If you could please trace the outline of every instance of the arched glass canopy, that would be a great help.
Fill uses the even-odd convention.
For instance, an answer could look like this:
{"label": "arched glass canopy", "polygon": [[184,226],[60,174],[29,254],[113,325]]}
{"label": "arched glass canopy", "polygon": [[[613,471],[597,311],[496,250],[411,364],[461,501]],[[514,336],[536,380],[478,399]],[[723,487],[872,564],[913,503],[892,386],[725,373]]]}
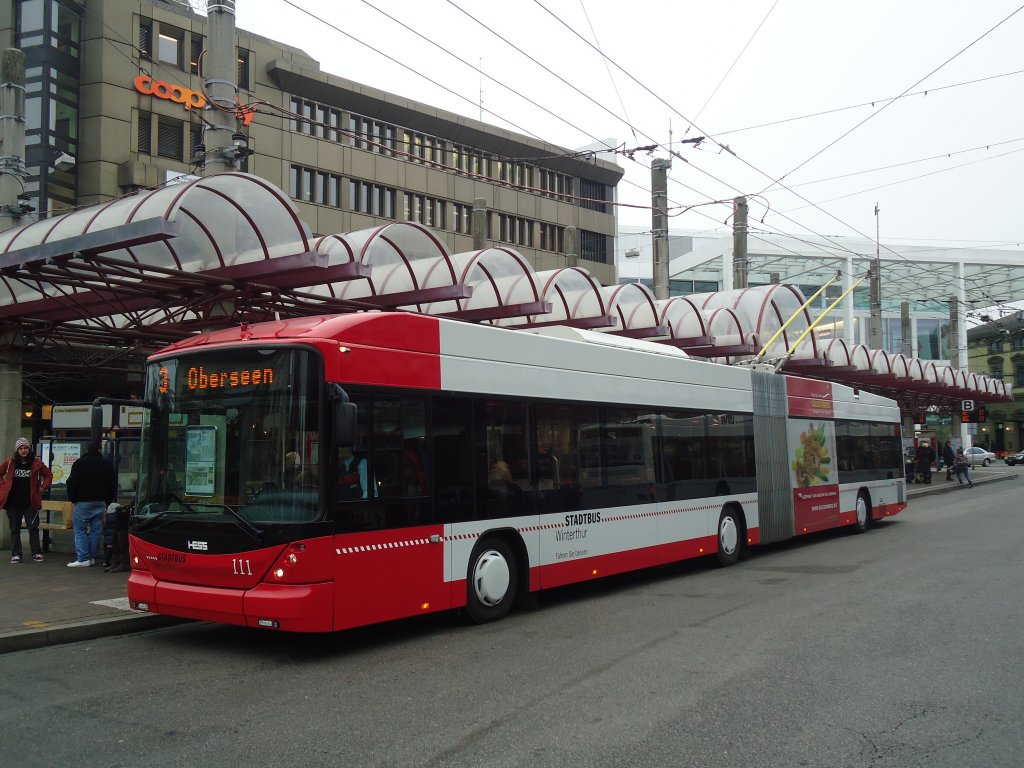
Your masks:
{"label": "arched glass canopy", "polygon": [[118,344],[126,340],[151,348],[217,324],[367,309],[401,309],[521,329],[557,326],[602,331],[605,335],[626,337],[615,344],[641,339],[720,362],[750,361],[785,323],[791,322],[764,353],[765,360],[783,360],[784,370],[886,392],[932,398],[1012,399],[1004,382],[810,333],[796,345],[811,321],[798,288],[787,284],[655,300],[651,291],[636,282],[604,287],[581,266],[534,273],[527,259],[512,248],[499,245],[452,256],[439,234],[413,222],[394,222],[366,230],[312,237],[289,197],[255,175],[226,173],[161,187],[0,233],[0,322],[26,331],[59,328],[69,342]]}

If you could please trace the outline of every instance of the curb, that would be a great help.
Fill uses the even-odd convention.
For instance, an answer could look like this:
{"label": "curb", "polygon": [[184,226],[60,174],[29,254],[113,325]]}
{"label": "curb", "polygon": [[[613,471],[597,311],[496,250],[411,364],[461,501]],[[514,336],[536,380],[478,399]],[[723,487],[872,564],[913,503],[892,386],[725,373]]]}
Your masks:
{"label": "curb", "polygon": [[[935,487],[920,490],[908,491],[908,501],[912,501],[917,498],[928,496],[959,490],[946,485],[939,485]],[[1012,480],[1017,478],[1017,474],[1006,474],[993,477],[988,477],[981,481],[975,480],[975,486],[982,485],[1007,480]]]}
{"label": "curb", "polygon": [[159,615],[139,615],[134,614],[124,617],[116,616],[69,624],[29,630],[0,633],[0,655],[17,651],[28,650],[118,635],[147,631],[186,622],[191,620]]}

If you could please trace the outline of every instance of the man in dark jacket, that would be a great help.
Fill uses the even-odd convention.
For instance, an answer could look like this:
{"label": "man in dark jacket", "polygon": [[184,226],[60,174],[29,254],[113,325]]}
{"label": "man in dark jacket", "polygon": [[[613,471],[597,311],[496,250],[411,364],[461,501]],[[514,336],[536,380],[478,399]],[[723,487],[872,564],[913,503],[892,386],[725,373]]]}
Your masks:
{"label": "man in dark jacket", "polygon": [[102,545],[102,518],[107,505],[114,501],[117,493],[117,482],[116,473],[111,462],[102,455],[98,444],[92,443],[85,454],[73,463],[66,485],[68,498],[74,505],[73,517],[76,560],[68,563],[68,567],[87,567],[93,565]]}
{"label": "man in dark jacket", "polygon": [[950,442],[948,439],[943,446],[942,453],[943,463],[945,464],[947,472],[946,473],[946,480],[952,480],[954,471],[955,454]]}

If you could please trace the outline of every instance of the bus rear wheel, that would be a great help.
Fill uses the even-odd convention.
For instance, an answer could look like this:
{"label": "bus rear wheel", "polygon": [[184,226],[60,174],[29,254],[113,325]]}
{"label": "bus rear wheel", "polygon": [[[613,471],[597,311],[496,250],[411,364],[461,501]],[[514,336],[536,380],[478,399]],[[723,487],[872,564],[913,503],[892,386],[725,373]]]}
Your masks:
{"label": "bus rear wheel", "polygon": [[868,531],[871,526],[871,509],[865,493],[862,491],[858,493],[856,503],[854,529],[855,533],[864,533]]}
{"label": "bus rear wheel", "polygon": [[737,513],[732,507],[725,507],[720,514],[717,531],[717,559],[720,566],[727,567],[733,565],[738,561],[742,545],[743,524]]}
{"label": "bus rear wheel", "polygon": [[484,623],[505,618],[515,600],[518,583],[518,563],[508,544],[500,538],[490,538],[480,541],[474,548],[469,564],[467,576],[467,596],[466,611],[471,620],[477,623]]}

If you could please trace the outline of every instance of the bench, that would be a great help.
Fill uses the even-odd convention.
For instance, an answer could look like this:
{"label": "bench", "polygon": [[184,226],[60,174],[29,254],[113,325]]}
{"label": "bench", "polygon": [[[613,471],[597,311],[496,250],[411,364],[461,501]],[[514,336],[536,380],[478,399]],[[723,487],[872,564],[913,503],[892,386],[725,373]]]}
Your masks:
{"label": "bench", "polygon": [[50,531],[69,531],[73,529],[73,504],[69,501],[61,501],[43,500],[39,528],[43,533],[42,546],[43,552],[48,552],[50,548]]}

